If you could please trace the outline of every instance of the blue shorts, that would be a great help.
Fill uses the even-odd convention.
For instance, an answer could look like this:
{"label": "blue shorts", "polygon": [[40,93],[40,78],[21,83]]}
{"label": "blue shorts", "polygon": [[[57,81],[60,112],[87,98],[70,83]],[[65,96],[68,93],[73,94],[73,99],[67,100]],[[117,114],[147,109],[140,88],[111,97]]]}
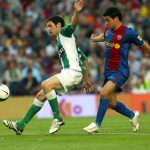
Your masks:
{"label": "blue shorts", "polygon": [[119,72],[110,72],[106,74],[105,73],[104,79],[103,86],[109,81],[113,81],[111,82],[115,83],[116,87],[116,91],[119,92],[123,91],[122,90],[120,87],[126,82],[129,76],[127,76],[127,77],[122,74],[122,73],[118,71]]}

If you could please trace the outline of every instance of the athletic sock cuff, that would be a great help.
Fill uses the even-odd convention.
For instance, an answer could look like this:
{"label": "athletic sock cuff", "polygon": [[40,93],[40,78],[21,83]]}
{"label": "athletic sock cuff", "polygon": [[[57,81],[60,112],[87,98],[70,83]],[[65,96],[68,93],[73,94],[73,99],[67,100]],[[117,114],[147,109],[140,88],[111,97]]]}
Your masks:
{"label": "athletic sock cuff", "polygon": [[39,107],[42,107],[44,103],[44,102],[39,101],[37,98],[35,98],[33,104]]}
{"label": "athletic sock cuff", "polygon": [[46,94],[46,98],[49,100],[52,100],[56,98],[57,96],[55,90],[53,90],[51,91]]}

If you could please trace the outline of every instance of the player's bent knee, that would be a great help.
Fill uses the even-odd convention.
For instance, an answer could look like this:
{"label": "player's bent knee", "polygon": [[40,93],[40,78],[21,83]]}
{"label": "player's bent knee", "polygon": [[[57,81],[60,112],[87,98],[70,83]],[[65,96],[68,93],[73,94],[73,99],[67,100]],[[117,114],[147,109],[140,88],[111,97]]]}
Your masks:
{"label": "player's bent knee", "polygon": [[45,102],[46,101],[46,97],[44,93],[45,92],[40,92],[42,91],[38,92],[36,96],[35,95],[36,99],[37,99],[42,102]]}
{"label": "player's bent knee", "polygon": [[115,106],[111,104],[109,104],[108,107],[112,109],[115,109]]}

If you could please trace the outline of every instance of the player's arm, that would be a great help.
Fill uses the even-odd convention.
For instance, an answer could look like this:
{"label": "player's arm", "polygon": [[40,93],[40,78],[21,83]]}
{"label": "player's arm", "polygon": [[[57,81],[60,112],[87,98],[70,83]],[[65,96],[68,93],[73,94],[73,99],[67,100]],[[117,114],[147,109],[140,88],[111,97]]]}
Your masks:
{"label": "player's arm", "polygon": [[144,48],[144,50],[146,50],[150,55],[150,45],[146,42],[144,40],[144,44],[140,47]]}
{"label": "player's arm", "polygon": [[131,43],[135,43],[134,44],[141,47],[149,53],[150,53],[150,46],[147,42],[142,39],[142,37],[137,34],[134,30],[130,29],[129,30],[129,40],[133,42]]}
{"label": "player's arm", "polygon": [[91,36],[91,40],[94,42],[103,42],[104,40],[104,34],[98,35],[92,34]]}
{"label": "player's arm", "polygon": [[83,9],[84,5],[84,4],[83,0],[79,0],[75,2],[74,5],[74,9],[75,9],[74,13],[72,17],[71,23],[71,27],[75,29],[78,23],[78,16],[79,12]]}
{"label": "player's arm", "polygon": [[89,81],[89,67],[88,60],[84,60],[83,63],[83,65],[86,69],[82,71],[83,75],[83,82],[85,82]]}
{"label": "player's arm", "polygon": [[92,92],[96,89],[95,88],[90,82],[89,75],[89,66],[88,59],[82,51],[80,51],[81,56],[81,60],[85,69],[82,71],[83,77],[83,83],[82,84],[83,88],[87,94],[88,93]]}
{"label": "player's arm", "polygon": [[83,63],[83,64],[86,68],[87,69],[82,71],[83,77],[83,81],[82,86],[83,84],[83,89],[84,89],[86,93],[94,92],[96,88],[95,89],[94,85],[91,84],[89,77],[89,69],[88,65],[89,67],[88,60],[84,60]]}
{"label": "player's arm", "polygon": [[89,68],[88,59],[84,53],[82,53],[84,52],[80,50],[80,52],[82,64],[84,68],[82,72],[83,76],[83,84],[87,84],[85,83],[89,81]]}

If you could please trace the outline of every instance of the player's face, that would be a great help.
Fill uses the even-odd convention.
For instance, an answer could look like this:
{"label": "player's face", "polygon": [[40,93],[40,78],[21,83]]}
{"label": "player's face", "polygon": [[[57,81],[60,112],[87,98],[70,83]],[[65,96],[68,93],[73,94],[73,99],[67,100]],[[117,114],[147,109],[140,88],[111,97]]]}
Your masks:
{"label": "player's face", "polygon": [[114,29],[115,27],[115,19],[113,19],[109,16],[106,16],[104,17],[106,22],[106,26],[111,29]]}
{"label": "player's face", "polygon": [[57,36],[59,31],[58,28],[57,24],[56,26],[52,21],[47,22],[47,25],[46,26],[50,34],[54,36]]}

